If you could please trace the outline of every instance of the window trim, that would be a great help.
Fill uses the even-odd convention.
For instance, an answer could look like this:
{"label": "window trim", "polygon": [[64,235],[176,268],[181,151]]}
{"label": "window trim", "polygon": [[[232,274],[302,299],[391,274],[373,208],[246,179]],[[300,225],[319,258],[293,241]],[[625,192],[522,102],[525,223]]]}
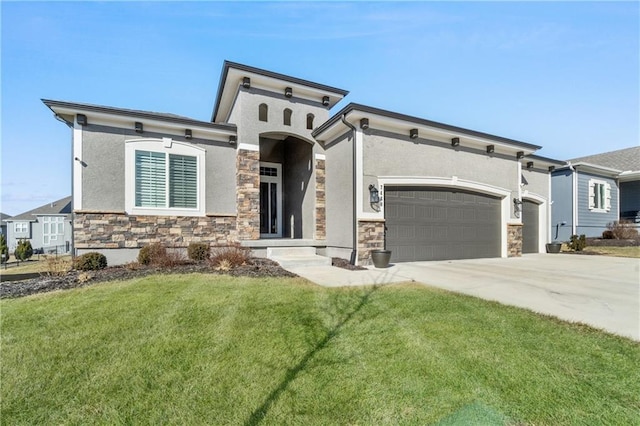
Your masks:
{"label": "window trim", "polygon": [[[153,139],[146,138],[125,141],[125,210],[127,214],[144,215],[177,216],[205,216],[205,158],[206,150],[188,143],[175,141],[171,138]],[[176,208],[168,207],[169,199],[166,199],[166,207],[136,207],[135,202],[135,151],[147,151],[163,153],[168,163],[169,154],[191,156],[196,158],[197,202],[197,208]],[[166,175],[167,192],[169,187],[169,174]]]}
{"label": "window trim", "polygon": [[[16,221],[18,222],[14,222],[14,232],[17,234],[27,234],[29,231],[29,222],[23,221]],[[20,231],[18,228],[20,224]]]}
{"label": "window trim", "polygon": [[[589,211],[599,213],[606,213],[611,211],[611,184],[605,180],[597,179],[590,179],[588,182],[588,195],[588,205]],[[604,204],[600,206],[596,202],[596,188],[602,187],[604,192],[600,201]]]}

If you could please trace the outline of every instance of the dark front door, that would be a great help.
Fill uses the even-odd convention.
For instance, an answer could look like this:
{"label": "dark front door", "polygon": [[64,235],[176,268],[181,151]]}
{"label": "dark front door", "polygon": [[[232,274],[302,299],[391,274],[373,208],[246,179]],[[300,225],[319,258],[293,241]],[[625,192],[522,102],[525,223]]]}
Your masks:
{"label": "dark front door", "polygon": [[260,165],[260,234],[262,238],[277,237],[282,237],[282,179],[281,175],[282,169],[281,164],[261,162]]}
{"label": "dark front door", "polygon": [[529,200],[523,200],[522,209],[523,238],[522,253],[539,253],[539,205]]}

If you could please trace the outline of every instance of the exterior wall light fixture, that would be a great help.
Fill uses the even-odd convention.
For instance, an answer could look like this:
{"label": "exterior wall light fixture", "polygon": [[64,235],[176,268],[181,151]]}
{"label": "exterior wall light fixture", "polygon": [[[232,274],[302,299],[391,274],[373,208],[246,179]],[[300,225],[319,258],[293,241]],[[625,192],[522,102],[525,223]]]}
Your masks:
{"label": "exterior wall light fixture", "polygon": [[519,198],[515,198],[513,199],[514,207],[514,215],[516,218],[520,218],[520,214],[522,210],[522,200],[518,199]]}
{"label": "exterior wall light fixture", "polygon": [[229,138],[229,144],[231,145],[235,145],[237,141],[237,136],[235,135],[230,135]]}
{"label": "exterior wall light fixture", "polygon": [[368,188],[370,197],[369,197],[371,205],[372,204],[378,204],[380,201],[379,192],[377,188],[372,184],[370,184]]}
{"label": "exterior wall light fixture", "polygon": [[525,158],[524,157],[524,152],[522,151],[518,151],[516,154],[516,158],[519,159]]}
{"label": "exterior wall light fixture", "polygon": [[460,138],[458,137],[456,137],[451,139],[451,145],[454,147],[456,147],[460,145]]}
{"label": "exterior wall light fixture", "polygon": [[290,98],[292,97],[292,88],[290,87],[286,87],[284,93],[285,97]]}
{"label": "exterior wall light fixture", "polygon": [[76,116],[76,120],[79,125],[83,126],[87,125],[87,119],[86,115],[82,114],[77,114]]}
{"label": "exterior wall light fixture", "polygon": [[330,100],[329,96],[324,96],[322,99],[322,105],[327,106],[330,104]]}
{"label": "exterior wall light fixture", "polygon": [[192,139],[192,130],[190,129],[185,129],[185,138],[188,139]]}
{"label": "exterior wall light fixture", "polygon": [[495,151],[495,146],[493,145],[488,145],[486,148],[486,152],[489,154],[494,153]]}
{"label": "exterior wall light fixture", "polygon": [[143,124],[140,122],[135,122],[135,132],[138,133],[143,133]]}
{"label": "exterior wall light fixture", "polygon": [[251,81],[249,77],[244,77],[242,82],[242,86],[247,89],[251,87]]}
{"label": "exterior wall light fixture", "polygon": [[528,170],[533,169],[534,165],[534,162],[532,161],[528,162],[527,162],[526,166]]}
{"label": "exterior wall light fixture", "polygon": [[369,128],[369,119],[367,118],[362,118],[360,121],[360,125],[361,129],[365,130]]}
{"label": "exterior wall light fixture", "polygon": [[416,128],[412,129],[410,129],[410,137],[411,139],[415,139],[418,138],[418,129]]}

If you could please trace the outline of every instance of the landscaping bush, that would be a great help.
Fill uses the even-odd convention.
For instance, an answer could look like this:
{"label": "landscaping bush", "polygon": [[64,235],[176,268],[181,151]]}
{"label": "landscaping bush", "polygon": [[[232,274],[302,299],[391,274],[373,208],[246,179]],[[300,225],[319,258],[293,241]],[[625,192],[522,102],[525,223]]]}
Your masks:
{"label": "landscaping bush", "polygon": [[169,252],[163,244],[159,243],[154,243],[141,248],[138,257],[138,261],[140,264],[166,268],[170,268],[178,265],[182,263],[182,258],[177,252]]}
{"label": "landscaping bush", "polygon": [[98,270],[106,268],[107,264],[107,259],[103,254],[96,252],[90,252],[82,255],[75,259],[75,269],[83,271],[89,271]]}
{"label": "landscaping bush", "polygon": [[65,275],[72,269],[73,263],[68,257],[50,256],[46,258],[46,275],[51,276],[61,277]]}
{"label": "landscaping bush", "polygon": [[[610,231],[615,239],[638,239],[638,231],[633,222],[625,221],[613,221],[615,222],[610,222],[607,226],[608,231]],[[604,239],[604,233],[603,236]]]}
{"label": "landscaping bush", "polygon": [[250,250],[237,244],[233,244],[231,245],[214,247],[210,262],[217,268],[225,268],[222,270],[227,270],[231,268],[243,265],[250,259]]}
{"label": "landscaping bush", "polygon": [[33,249],[29,240],[24,239],[20,239],[14,254],[17,260],[22,261],[27,260],[33,256]]}
{"label": "landscaping bush", "polygon": [[2,262],[6,262],[7,261],[9,256],[8,249],[8,248],[4,234],[0,234],[0,258]]}
{"label": "landscaping bush", "polygon": [[193,242],[189,244],[187,251],[188,257],[193,260],[201,262],[209,259],[210,255],[210,246],[208,243],[200,242]]}
{"label": "landscaping bush", "polygon": [[579,236],[577,235],[573,235],[571,236],[569,244],[569,248],[574,251],[582,251],[586,246],[586,236],[583,234]]}
{"label": "landscaping bush", "polygon": [[603,231],[602,236],[603,239],[614,239],[614,235],[612,231],[610,230],[605,230],[607,231]]}

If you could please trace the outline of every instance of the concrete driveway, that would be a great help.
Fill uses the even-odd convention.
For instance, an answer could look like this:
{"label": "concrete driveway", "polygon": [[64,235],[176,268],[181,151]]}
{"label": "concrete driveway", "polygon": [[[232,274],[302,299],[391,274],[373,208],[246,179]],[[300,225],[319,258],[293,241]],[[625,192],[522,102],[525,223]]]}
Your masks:
{"label": "concrete driveway", "polygon": [[640,260],[636,259],[601,256],[563,254],[529,254],[521,257],[507,258],[399,263],[384,269],[369,268],[365,271],[349,271],[331,266],[290,269],[295,273],[321,285],[333,287],[413,281],[448,290],[523,308],[575,322],[580,322],[640,341]]}
{"label": "concrete driveway", "polygon": [[531,254],[516,258],[481,259],[449,261],[399,263],[388,268],[385,272],[389,281],[397,281],[401,278],[408,279],[428,285],[528,309],[533,311],[550,315],[569,321],[580,322],[640,341],[640,259],[564,254]]}

